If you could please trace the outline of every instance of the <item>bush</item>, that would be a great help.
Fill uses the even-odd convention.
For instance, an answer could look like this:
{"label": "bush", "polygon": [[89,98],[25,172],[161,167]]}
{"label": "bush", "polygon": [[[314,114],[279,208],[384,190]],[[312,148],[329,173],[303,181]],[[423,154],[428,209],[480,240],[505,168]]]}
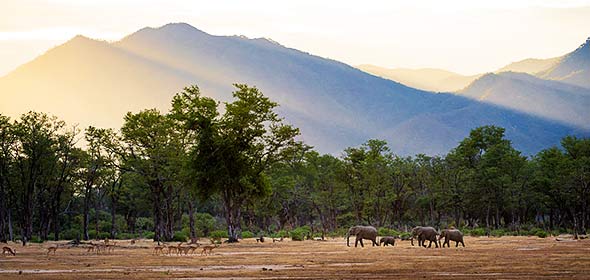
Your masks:
{"label": "bush", "polygon": [[474,229],[473,229],[469,231],[469,235],[474,236],[482,236],[486,235],[486,230],[483,228],[476,228]]}
{"label": "bush", "polygon": [[171,241],[182,242],[186,242],[188,238],[188,236],[184,233],[182,231],[179,231],[175,232],[173,237]]}
{"label": "bush", "polygon": [[138,217],[136,221],[136,229],[146,231],[150,231],[154,229],[154,223],[152,219],[151,218],[143,217]]}
{"label": "bush", "polygon": [[43,239],[42,241],[41,238],[38,236],[32,236],[30,241],[28,242],[33,243],[43,243]]}
{"label": "bush", "polygon": [[210,238],[228,238],[228,234],[227,231],[221,230],[214,230],[216,231],[211,231],[209,235]]}
{"label": "bush", "polygon": [[253,238],[254,236],[254,234],[252,232],[248,231],[243,231],[242,234],[242,238]]}
{"label": "bush", "polygon": [[137,237],[137,234],[127,233],[119,233],[116,235],[116,239],[133,239]]}
{"label": "bush", "polygon": [[381,236],[399,236],[400,234],[400,232],[396,231],[396,230],[382,227],[378,229],[378,235]]}
{"label": "bush", "polygon": [[537,229],[534,233],[534,235],[535,235],[540,238],[546,238],[548,235],[549,234],[545,231],[541,229]]}
{"label": "bush", "polygon": [[295,229],[290,232],[290,236],[292,240],[296,241],[300,241],[304,240],[306,236],[308,236],[311,232],[311,230],[309,226],[303,226]]}
{"label": "bush", "polygon": [[270,235],[273,238],[281,238],[281,237],[285,238],[289,237],[289,233],[285,230],[281,230],[277,232]]}
{"label": "bush", "polygon": [[492,230],[490,233],[490,235],[495,237],[499,237],[507,235],[508,234],[504,231],[506,230],[500,229],[495,229],[497,230]]}
{"label": "bush", "polygon": [[411,238],[411,233],[407,232],[403,232],[399,234],[399,237],[402,239],[407,239]]}
{"label": "bush", "polygon": [[155,233],[151,231],[146,231],[148,232],[144,232],[144,235],[143,233],[144,238],[149,239],[154,239],[155,237]]}
{"label": "bush", "polygon": [[82,235],[80,231],[76,229],[68,229],[63,231],[62,231],[60,235],[60,239],[70,240],[74,240],[78,238],[82,239]]}

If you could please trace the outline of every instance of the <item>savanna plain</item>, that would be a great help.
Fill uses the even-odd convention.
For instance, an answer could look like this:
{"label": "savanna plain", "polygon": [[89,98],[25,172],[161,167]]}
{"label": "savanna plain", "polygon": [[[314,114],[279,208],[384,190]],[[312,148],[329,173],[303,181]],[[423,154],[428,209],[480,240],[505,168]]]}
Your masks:
{"label": "savanna plain", "polygon": [[[131,240],[118,240],[112,251],[89,252],[86,244],[71,248],[64,243],[48,242],[41,244],[31,244],[23,247],[13,242],[7,245],[17,250],[15,256],[7,254],[0,256],[0,279],[247,279],[439,279],[443,278],[468,279],[590,279],[590,240],[577,240],[530,237],[506,237],[465,237],[466,247],[457,247],[452,241],[450,248],[424,248],[410,245],[410,241],[396,240],[395,246],[379,247],[366,246],[370,241],[365,242],[365,247],[347,247],[344,238],[329,239],[325,241],[295,241],[271,242],[257,243],[255,239],[245,239],[238,243],[221,245],[213,249],[209,255],[202,254],[202,249],[210,241],[203,241],[201,247],[187,254],[167,253],[167,249],[155,254],[154,248],[158,245],[150,240],[140,240],[132,244]],[[58,250],[48,253],[47,248],[57,246]],[[179,243],[167,243],[175,247]]]}

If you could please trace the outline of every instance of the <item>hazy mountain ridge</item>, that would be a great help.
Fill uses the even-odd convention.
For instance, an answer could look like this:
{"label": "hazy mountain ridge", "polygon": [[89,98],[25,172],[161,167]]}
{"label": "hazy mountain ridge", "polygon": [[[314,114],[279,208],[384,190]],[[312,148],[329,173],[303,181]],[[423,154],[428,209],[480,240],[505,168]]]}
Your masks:
{"label": "hazy mountain ridge", "polygon": [[567,124],[572,124],[576,126],[587,130],[590,129],[590,112],[586,109],[590,107],[590,90],[585,88],[575,86],[556,81],[544,80],[524,73],[505,72],[497,74],[487,74],[476,80],[467,88],[459,93],[465,96],[471,98],[517,110],[534,115],[551,119]]}
{"label": "hazy mountain ridge", "polygon": [[554,65],[558,63],[563,57],[556,57],[554,58],[540,59],[534,58],[530,58],[511,63],[495,71],[495,73],[508,72],[518,72],[530,74],[534,75],[538,73],[546,70],[550,68]]}
{"label": "hazy mountain ridge", "polygon": [[[212,36],[187,24],[169,24],[159,28],[144,28],[115,43],[109,43],[85,39],[80,43],[75,39],[57,47],[0,79],[0,90],[3,94],[0,109],[3,114],[15,115],[33,109],[53,113],[71,122],[118,128],[121,124],[124,113],[152,107],[166,110],[173,94],[185,86],[197,83],[204,94],[220,100],[230,100],[232,88],[231,84],[237,82],[256,86],[281,105],[280,112],[288,121],[301,128],[303,139],[323,152],[337,153],[346,147],[358,145],[372,138],[382,138],[388,141],[396,153],[405,154],[425,153],[440,154],[448,152],[476,126],[494,124],[506,127],[508,137],[514,141],[516,147],[529,154],[559,142],[560,138],[568,134],[588,135],[588,132],[571,126],[452,94],[436,94],[411,88],[398,83],[371,75],[345,64],[288,48],[268,39],[249,39],[238,36]],[[42,98],[43,92],[51,97]]]}
{"label": "hazy mountain ridge", "polygon": [[538,73],[538,77],[546,79],[556,80],[584,87],[590,88],[590,36],[583,45],[580,46],[574,51],[566,55],[557,63],[550,68],[542,72]]}
{"label": "hazy mountain ridge", "polygon": [[468,76],[441,69],[431,68],[414,69],[402,68],[398,68],[390,69],[368,64],[356,66],[360,69],[366,72],[380,77],[399,82],[408,86],[424,90],[436,92],[452,92],[457,91],[466,87],[474,80],[481,75],[476,75]]}

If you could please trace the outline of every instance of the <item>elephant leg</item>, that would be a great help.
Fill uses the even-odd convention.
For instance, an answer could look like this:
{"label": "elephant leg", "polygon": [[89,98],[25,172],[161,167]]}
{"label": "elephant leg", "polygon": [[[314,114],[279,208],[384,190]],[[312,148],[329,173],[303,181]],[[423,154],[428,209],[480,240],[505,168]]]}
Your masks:
{"label": "elephant leg", "polygon": [[379,246],[379,243],[378,245],[375,239],[372,239],[373,246]]}
{"label": "elephant leg", "polygon": [[462,239],[461,241],[461,245],[462,244],[464,248],[465,246],[464,241]]}
{"label": "elephant leg", "polygon": [[459,241],[456,241],[456,247],[458,247]]}
{"label": "elephant leg", "polygon": [[361,246],[361,247],[365,247],[364,246],[362,238],[359,239]]}

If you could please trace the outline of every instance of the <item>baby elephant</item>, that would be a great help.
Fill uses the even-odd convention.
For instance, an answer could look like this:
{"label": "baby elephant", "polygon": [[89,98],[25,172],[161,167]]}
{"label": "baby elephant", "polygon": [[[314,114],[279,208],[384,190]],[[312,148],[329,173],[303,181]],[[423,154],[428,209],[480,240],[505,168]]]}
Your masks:
{"label": "baby elephant", "polygon": [[382,237],[380,240],[380,245],[383,244],[382,246],[389,246],[387,245],[395,246],[395,237],[389,236],[385,236],[387,237]]}
{"label": "baby elephant", "polygon": [[449,248],[450,246],[449,241],[455,241],[456,243],[456,247],[458,247],[459,241],[465,248],[465,245],[463,239],[463,233],[460,231],[456,229],[446,229],[442,231],[440,235],[439,240],[443,238],[444,236],[445,240],[442,245],[443,248],[446,244]]}

